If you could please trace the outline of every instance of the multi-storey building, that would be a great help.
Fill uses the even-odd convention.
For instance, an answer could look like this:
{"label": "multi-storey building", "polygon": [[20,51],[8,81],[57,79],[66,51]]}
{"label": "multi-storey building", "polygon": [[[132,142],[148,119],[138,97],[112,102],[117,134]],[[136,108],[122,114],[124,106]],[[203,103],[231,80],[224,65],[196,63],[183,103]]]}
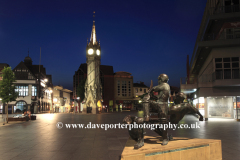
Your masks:
{"label": "multi-storey building", "polygon": [[15,83],[16,87],[15,91],[17,91],[19,95],[15,102],[13,101],[9,103],[8,108],[8,112],[11,113],[23,112],[25,110],[31,110],[32,113],[36,113],[49,111],[52,110],[52,80],[51,75],[47,75],[46,73],[46,69],[41,65],[33,65],[32,63],[32,59],[28,56],[24,59],[24,63],[22,60],[13,70],[13,71],[15,75],[16,81]]}
{"label": "multi-storey building", "polygon": [[71,98],[70,94],[73,92],[71,90],[65,89],[61,86],[53,86],[53,111],[56,112],[69,112],[71,108]]}
{"label": "multi-storey building", "polygon": [[131,76],[131,73],[127,72],[119,71],[121,72],[116,72],[114,76],[114,87],[115,93],[114,91],[115,104],[113,109],[117,111],[126,110],[132,110],[134,105],[134,99],[133,82],[133,76]]}
{"label": "multi-storey building", "polygon": [[206,6],[195,45],[191,60],[189,67],[189,73],[186,82],[181,81],[181,91],[191,95],[193,99],[193,103],[200,111],[204,115],[206,120],[211,117],[233,118],[238,119],[240,114],[238,109],[240,108],[240,72],[239,68],[240,50],[240,11],[239,0],[208,0]]}
{"label": "multi-storey building", "polygon": [[140,104],[142,103],[140,98],[138,97],[141,96],[146,93],[147,93],[147,92],[149,88],[143,83],[145,82],[141,82],[139,83],[135,83],[133,84],[134,98],[134,109],[137,109],[138,110],[142,108]]}
{"label": "multi-storey building", "polygon": [[147,92],[149,88],[143,83],[145,82],[141,82],[139,83],[134,83],[133,85],[134,93],[134,97],[137,97],[142,95],[146,93],[147,93]]}
{"label": "multi-storey building", "polygon": [[77,71],[75,71],[75,73],[73,77],[73,98],[76,99],[77,99],[78,95],[77,97],[77,89],[81,82],[82,81],[86,79],[87,77],[87,65],[86,63],[82,63],[79,67]]}

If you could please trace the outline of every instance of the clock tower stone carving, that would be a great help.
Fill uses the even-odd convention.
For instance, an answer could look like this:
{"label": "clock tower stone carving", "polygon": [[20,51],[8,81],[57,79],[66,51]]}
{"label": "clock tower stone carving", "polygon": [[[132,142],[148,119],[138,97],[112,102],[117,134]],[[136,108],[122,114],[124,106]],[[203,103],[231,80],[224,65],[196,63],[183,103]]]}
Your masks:
{"label": "clock tower stone carving", "polygon": [[93,23],[91,35],[90,42],[87,43],[86,51],[87,71],[87,79],[85,85],[85,104],[83,108],[83,112],[87,113],[87,107],[91,107],[92,109],[92,113],[95,114],[98,112],[98,107],[101,107],[102,105],[101,100],[102,102],[102,88],[100,80],[100,71],[101,53],[101,49],[100,44],[96,39],[95,21],[93,21]]}

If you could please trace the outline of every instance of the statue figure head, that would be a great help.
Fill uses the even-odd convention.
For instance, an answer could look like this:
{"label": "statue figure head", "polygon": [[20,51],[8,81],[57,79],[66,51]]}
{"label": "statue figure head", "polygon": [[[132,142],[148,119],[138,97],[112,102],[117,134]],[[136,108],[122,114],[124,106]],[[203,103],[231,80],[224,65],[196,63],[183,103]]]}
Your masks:
{"label": "statue figure head", "polygon": [[160,85],[162,83],[167,83],[169,79],[169,77],[165,74],[160,74],[158,78],[158,84]]}
{"label": "statue figure head", "polygon": [[178,104],[183,103],[183,102],[186,97],[186,95],[182,92],[180,92],[176,94],[176,99],[174,101],[175,104]]}

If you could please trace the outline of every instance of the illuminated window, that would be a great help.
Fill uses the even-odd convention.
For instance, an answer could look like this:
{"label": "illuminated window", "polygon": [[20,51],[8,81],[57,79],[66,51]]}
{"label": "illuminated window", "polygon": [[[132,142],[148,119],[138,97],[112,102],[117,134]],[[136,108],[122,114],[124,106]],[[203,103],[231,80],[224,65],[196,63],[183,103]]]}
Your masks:
{"label": "illuminated window", "polygon": [[37,87],[36,86],[32,86],[32,96],[37,96]]}
{"label": "illuminated window", "polygon": [[25,102],[21,101],[20,101],[18,102],[17,103],[15,108],[14,106],[14,112],[16,113],[20,113],[27,109],[27,104]]}
{"label": "illuminated window", "polygon": [[16,92],[18,92],[19,96],[28,96],[28,86],[16,86],[15,91]]}

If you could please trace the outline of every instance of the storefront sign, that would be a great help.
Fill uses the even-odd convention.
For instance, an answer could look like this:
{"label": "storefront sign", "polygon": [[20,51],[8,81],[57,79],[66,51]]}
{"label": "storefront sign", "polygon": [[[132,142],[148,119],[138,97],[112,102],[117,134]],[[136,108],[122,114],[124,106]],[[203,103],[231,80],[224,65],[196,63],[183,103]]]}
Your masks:
{"label": "storefront sign", "polygon": [[130,100],[123,100],[125,101],[119,100],[117,100],[116,103],[119,104],[130,104],[134,102]]}
{"label": "storefront sign", "polygon": [[123,105],[124,104],[132,103],[132,101],[123,101]]}

